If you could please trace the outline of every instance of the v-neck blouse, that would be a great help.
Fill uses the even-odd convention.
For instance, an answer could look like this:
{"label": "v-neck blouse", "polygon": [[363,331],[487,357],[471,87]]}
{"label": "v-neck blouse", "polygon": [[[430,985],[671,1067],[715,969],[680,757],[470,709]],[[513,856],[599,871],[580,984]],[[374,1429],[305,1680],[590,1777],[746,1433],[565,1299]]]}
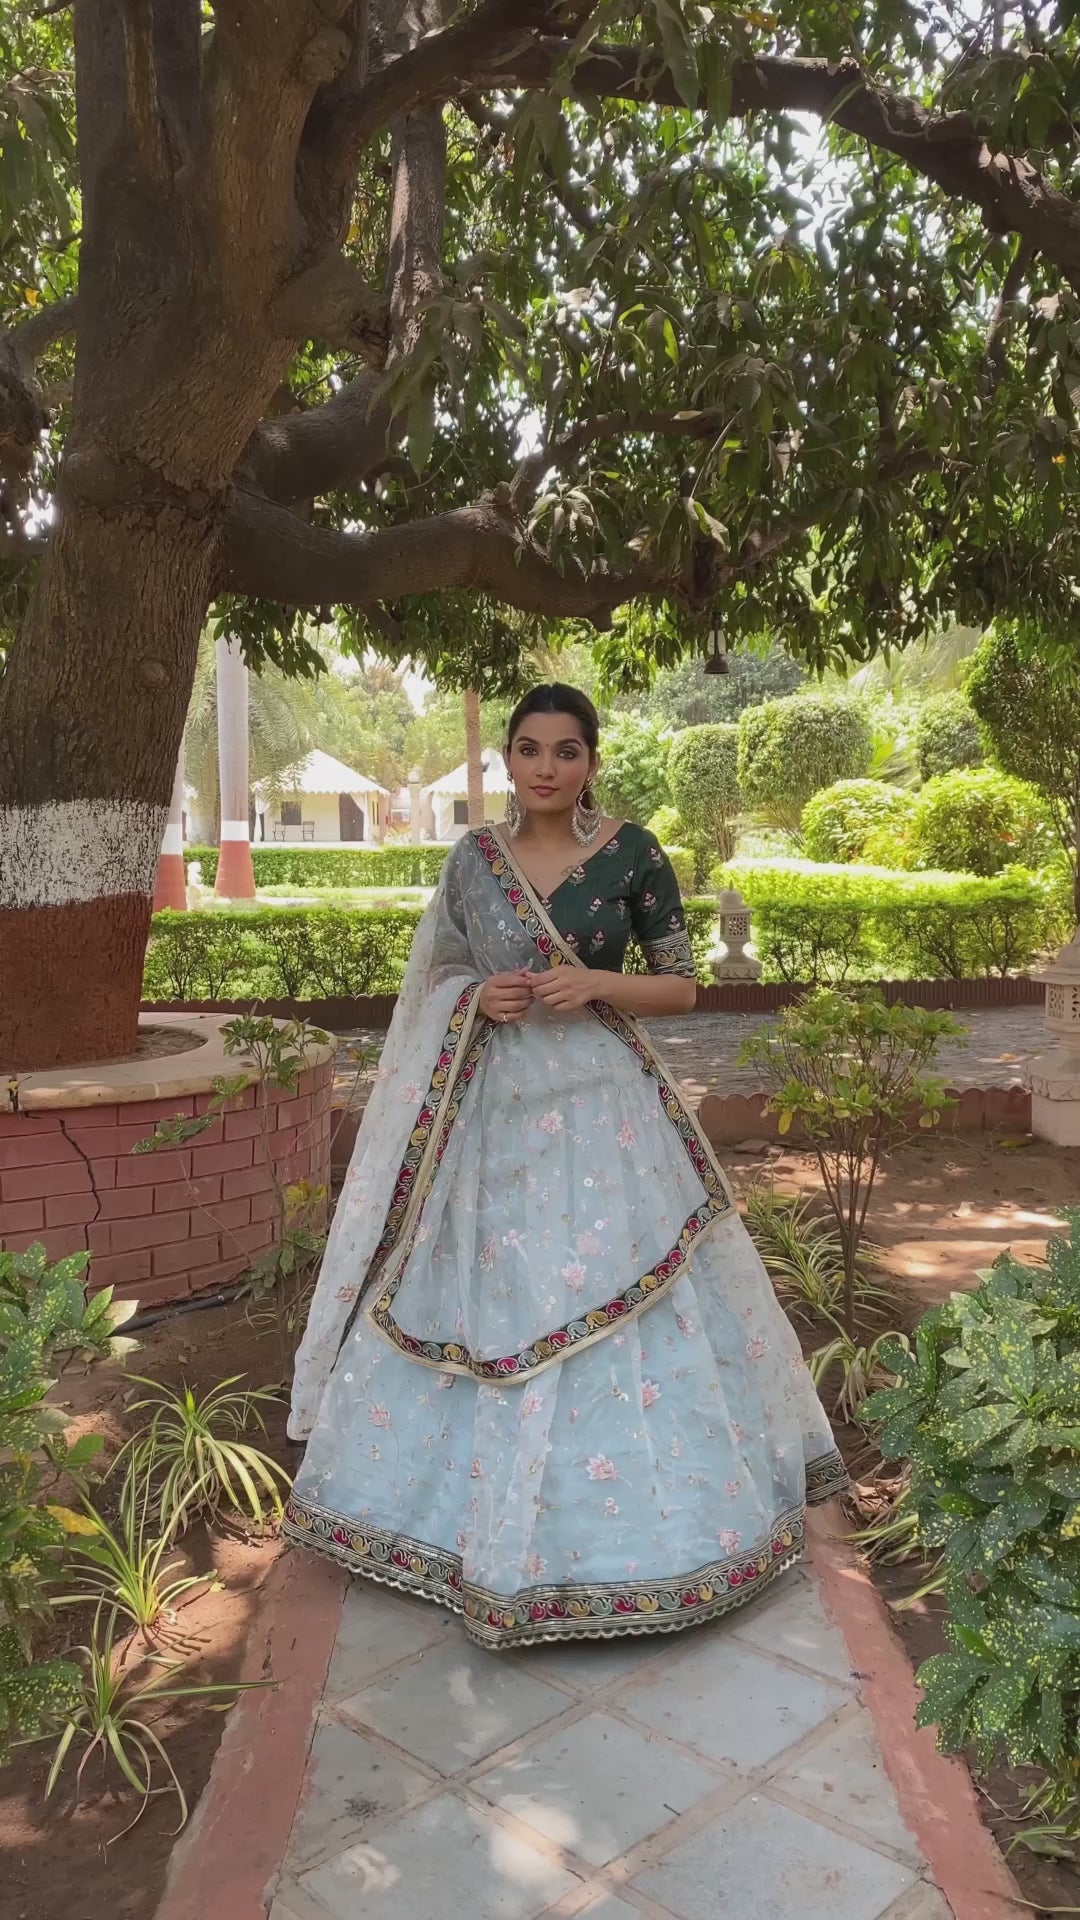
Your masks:
{"label": "v-neck blouse", "polygon": [[678,883],[670,862],[647,829],[625,822],[609,840],[564,878],[542,903],[561,935],[583,964],[596,970],[622,971],[632,936],[641,947],[649,972],[696,979],[696,970]]}

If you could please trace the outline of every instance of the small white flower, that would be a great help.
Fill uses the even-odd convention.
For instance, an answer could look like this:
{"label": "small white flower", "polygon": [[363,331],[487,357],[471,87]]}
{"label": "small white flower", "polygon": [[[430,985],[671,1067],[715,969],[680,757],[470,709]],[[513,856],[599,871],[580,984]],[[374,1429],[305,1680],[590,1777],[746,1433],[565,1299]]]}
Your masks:
{"label": "small white flower", "polygon": [[562,1277],[570,1290],[575,1293],[580,1293],[583,1289],[585,1284],[587,1271],[584,1265],[578,1261],[574,1261],[567,1264],[562,1270]]}
{"label": "small white flower", "polygon": [[605,1515],[609,1517],[616,1517],[619,1513],[619,1508],[617,1503],[611,1496],[605,1500],[604,1507]]}

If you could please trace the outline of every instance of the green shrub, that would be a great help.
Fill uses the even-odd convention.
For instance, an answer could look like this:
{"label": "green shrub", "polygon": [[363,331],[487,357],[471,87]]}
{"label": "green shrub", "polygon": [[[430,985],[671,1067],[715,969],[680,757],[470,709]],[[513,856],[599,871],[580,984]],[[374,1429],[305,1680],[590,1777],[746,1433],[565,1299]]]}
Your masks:
{"label": "green shrub", "polygon": [[601,768],[597,783],[597,796],[610,815],[641,823],[651,818],[659,807],[669,802],[671,796],[668,775],[669,737],[654,724],[630,712],[617,715],[605,729],[602,743]]}
{"label": "green shrub", "polygon": [[716,858],[729,859],[734,851],[734,823],[741,805],[738,777],[738,725],[732,723],[695,726],[677,735],[671,747],[669,766],[672,795],[680,815],[691,831],[691,845],[702,850],[701,868],[706,873]]}
{"label": "green shrub", "polygon": [[820,694],[805,694],[772,701],[743,713],[738,725],[738,779],[745,808],[760,814],[771,824],[794,830],[798,827],[806,802],[816,793],[840,780],[864,777],[869,772],[873,756],[873,732],[864,710],[852,700]]}
{"label": "green shrub", "polygon": [[[395,843],[379,847],[306,848],[302,845],[257,843],[251,847],[256,886],[290,885],[298,889],[315,888],[377,887],[392,890],[417,886],[435,887],[450,848],[444,845]],[[217,874],[218,848],[192,845],[185,848],[185,862],[199,861],[204,885],[213,886]]]}
{"label": "green shrub", "polygon": [[664,805],[659,807],[646,824],[646,830],[654,835],[658,843],[665,848],[686,846],[688,831],[676,807],[672,805]]}
{"label": "green shrub", "polygon": [[941,774],[928,781],[916,797],[910,832],[913,863],[918,869],[988,875],[1015,864],[1037,866],[1049,857],[1056,843],[1044,801],[1033,787],[995,769],[988,767]]}
{"label": "green shrub", "polygon": [[962,693],[952,692],[930,697],[920,709],[915,727],[915,749],[923,781],[955,770],[982,766],[985,758],[982,736],[977,717]]}
{"label": "green shrub", "polygon": [[908,790],[871,779],[856,779],[838,782],[816,794],[807,802],[802,815],[802,835],[807,859],[824,863],[862,861],[870,834],[884,831],[894,833],[910,820],[915,799]]}
{"label": "green shrub", "polygon": [[175,1000],[362,996],[397,992],[420,914],[419,909],[339,910],[328,908],[257,908],[246,910],[208,909],[184,913],[160,912],[153,917],[142,991],[147,1000]]}
{"label": "green shrub", "polygon": [[44,1246],[37,1244],[19,1255],[0,1250],[0,1763],[8,1758],[11,1742],[44,1734],[74,1708],[80,1694],[80,1671],[66,1658],[35,1659],[33,1626],[49,1613],[50,1581],[63,1572],[73,1541],[90,1530],[82,1516],[55,1501],[56,1484],[66,1474],[76,1489],[104,1443],[100,1435],[84,1433],[68,1446],[64,1413],[44,1403],[65,1362],[74,1356],[121,1359],[136,1343],[118,1336],[118,1328],[135,1313],[135,1303],[113,1304],[111,1287],[102,1290],[87,1304],[85,1285],[89,1254],[77,1253],[49,1266]]}
{"label": "green shrub", "polygon": [[897,1384],[873,1396],[865,1411],[881,1421],[884,1457],[911,1461],[911,1497],[922,1551],[942,1551],[949,1651],[930,1658],[917,1675],[924,1691],[918,1722],[937,1726],[939,1747],[951,1753],[973,1745],[983,1766],[1003,1747],[1011,1766],[1037,1766],[1044,1774],[1043,1807],[1075,1819],[1080,1794],[1080,1208],[1066,1212],[1069,1233],[1050,1240],[1046,1265],[1026,1265],[1007,1253],[996,1262],[974,1294],[959,1293],[921,1318],[912,1353],[898,1345],[882,1356]]}
{"label": "green shrub", "polygon": [[719,871],[719,883],[739,889],[753,912],[753,940],[767,979],[816,985],[896,978],[955,979],[1003,976],[1027,967],[1062,938],[1062,888],[1053,875],[1019,870],[988,878],[954,874],[906,873],[849,865],[819,866],[800,861],[739,862]]}
{"label": "green shrub", "polygon": [[[330,909],[318,907],[256,908],[243,910],[209,908],[185,913],[161,912],[153,917],[144,973],[143,997],[147,1000],[313,999],[396,994],[421,914],[420,909]],[[717,911],[715,900],[687,900],[688,925],[701,979],[707,979]],[[681,885],[691,886],[694,857],[685,849],[668,849]]]}
{"label": "green shrub", "polygon": [[685,846],[672,845],[664,849],[675,873],[680,889],[684,896],[692,891],[695,885],[698,862],[694,850]]}

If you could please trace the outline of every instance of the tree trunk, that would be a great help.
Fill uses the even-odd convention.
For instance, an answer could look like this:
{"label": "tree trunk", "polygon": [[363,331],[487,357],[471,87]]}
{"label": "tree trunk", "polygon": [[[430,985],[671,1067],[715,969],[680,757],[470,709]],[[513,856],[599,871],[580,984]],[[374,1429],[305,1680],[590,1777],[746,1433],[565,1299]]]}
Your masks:
{"label": "tree trunk", "polygon": [[212,518],[169,506],[132,505],[108,514],[63,500],[24,627],[15,640],[0,689],[0,1070],[29,1071],[129,1054],[135,1045],[152,894],[203,618],[209,599],[217,530]]}
{"label": "tree trunk", "polygon": [[185,766],[183,741],[178,759],[168,820],[159,857],[152,911],[168,910],[185,911],[187,907],[186,876],[183,849],[183,829]]}
{"label": "tree trunk", "polygon": [[483,770],[480,696],[476,691],[468,690],[463,695],[466,740],[467,796],[469,824],[471,828],[482,827],[485,817],[484,774]]}
{"label": "tree trunk", "polygon": [[239,643],[219,634],[217,642],[217,714],[221,824],[220,847],[215,890],[218,895],[230,899],[255,899],[256,893],[250,843],[249,730],[248,672]]}

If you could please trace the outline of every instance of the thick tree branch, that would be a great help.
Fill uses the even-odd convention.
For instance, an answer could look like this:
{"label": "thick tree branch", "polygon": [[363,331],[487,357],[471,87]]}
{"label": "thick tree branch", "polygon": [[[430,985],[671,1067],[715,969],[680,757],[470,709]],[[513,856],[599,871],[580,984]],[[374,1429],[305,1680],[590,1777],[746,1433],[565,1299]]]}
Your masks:
{"label": "thick tree branch", "polygon": [[239,480],[261,490],[273,501],[289,504],[309,500],[349,485],[379,468],[387,453],[388,417],[386,408],[376,404],[382,381],[376,372],[366,372],[323,405],[280,419],[265,419],[256,430],[242,462]]}
{"label": "thick tree branch", "polygon": [[644,569],[617,575],[604,570],[559,572],[522,534],[505,498],[490,496],[472,506],[373,533],[347,534],[304,524],[290,512],[250,493],[236,493],[226,520],[222,590],[252,594],[295,606],[318,606],[332,603],[370,606],[410,596],[455,589],[483,592],[519,609],[556,618],[584,617],[606,622],[615,606],[662,584]]}
{"label": "thick tree branch", "polygon": [[377,367],[385,363],[389,334],[389,302],[387,296],[371,288],[358,268],[333,248],[328,248],[290,279],[273,299],[269,309],[271,324],[285,334],[318,341],[359,355]]}
{"label": "thick tree branch", "polygon": [[[828,121],[892,154],[954,198],[977,204],[991,233],[1015,232],[1080,285],[1080,205],[1049,186],[1027,159],[993,151],[968,113],[938,114],[911,99],[874,85],[856,60],[766,57],[734,65],[731,113],[807,113]],[[527,88],[552,88],[561,73],[571,71],[572,41],[523,33],[517,53],[507,56],[479,28],[483,7],[464,24],[477,32],[450,44],[448,34],[439,36],[441,59],[428,42],[411,57],[416,63],[401,73],[397,62],[338,112],[352,112],[358,145],[369,139],[386,116],[379,88],[385,88],[396,113],[410,104],[477,85]],[[635,45],[598,45],[572,68],[570,90],[579,95],[618,97],[641,103],[685,105],[672,76],[661,60]],[[699,110],[709,111],[704,95]]]}
{"label": "thick tree branch", "polygon": [[313,118],[311,134],[326,167],[335,174],[348,170],[367,143],[383,128],[421,106],[454,95],[462,79],[478,80],[514,59],[535,34],[556,31],[570,9],[564,0],[482,0],[482,4],[462,20],[424,37],[408,51],[389,61],[353,92],[338,91]]}

